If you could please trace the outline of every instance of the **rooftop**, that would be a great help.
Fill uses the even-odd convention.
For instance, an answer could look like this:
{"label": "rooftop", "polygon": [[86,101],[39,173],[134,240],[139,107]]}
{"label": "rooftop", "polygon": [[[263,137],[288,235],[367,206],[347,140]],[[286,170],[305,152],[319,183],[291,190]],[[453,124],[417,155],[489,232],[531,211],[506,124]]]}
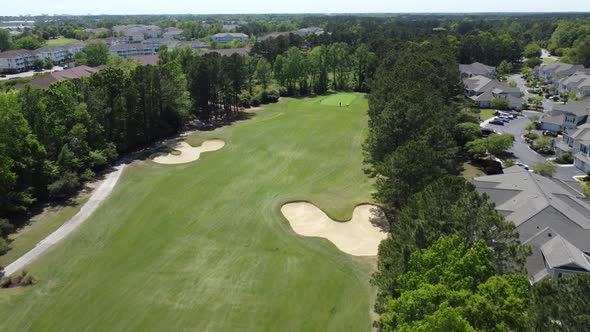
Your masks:
{"label": "rooftop", "polygon": [[[545,177],[529,172],[518,166],[515,166],[504,170],[504,174],[480,177],[474,179],[473,181],[478,191],[489,196],[490,201],[495,203],[497,210],[516,225],[522,241],[531,245],[533,249],[533,256],[527,261],[527,267],[530,275],[534,277],[545,269],[545,265],[539,255],[548,256],[545,252],[541,253],[543,245],[558,235],[581,252],[590,252],[590,203],[582,198],[582,194],[575,191],[565,183],[557,179]],[[545,246],[545,251],[552,249],[552,245]]]}

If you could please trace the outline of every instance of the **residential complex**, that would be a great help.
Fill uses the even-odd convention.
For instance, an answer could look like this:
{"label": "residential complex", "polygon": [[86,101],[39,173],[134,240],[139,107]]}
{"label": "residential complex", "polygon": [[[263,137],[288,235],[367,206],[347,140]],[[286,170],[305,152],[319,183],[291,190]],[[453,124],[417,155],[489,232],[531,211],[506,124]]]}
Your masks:
{"label": "residential complex", "polygon": [[206,43],[198,41],[180,41],[172,39],[156,38],[143,39],[143,35],[136,33],[128,33],[127,37],[113,37],[98,39],[91,39],[87,41],[74,43],[63,46],[46,46],[33,51],[27,50],[14,50],[0,53],[0,70],[4,73],[15,73],[35,69],[34,65],[36,60],[44,61],[48,59],[57,64],[71,61],[76,53],[82,52],[85,45],[92,43],[104,43],[110,48],[110,55],[126,57],[153,55],[157,54],[162,44],[166,44],[169,50],[179,48],[190,47],[195,50],[208,49],[209,45]]}
{"label": "residential complex", "polygon": [[504,170],[504,174],[479,177],[473,181],[479,193],[488,195],[491,202],[495,203],[496,209],[517,227],[522,242],[531,246],[532,254],[528,259],[526,265],[531,282],[537,282],[545,278],[558,279],[572,274],[590,272],[590,199],[585,198],[566,183],[554,178],[544,177],[526,170],[518,166],[515,166]]}
{"label": "residential complex", "polygon": [[586,123],[575,129],[568,129],[564,131],[561,139],[556,139],[554,142],[554,146],[557,156],[560,157],[568,153],[572,155],[574,159],[574,165],[579,169],[585,172],[590,171],[590,123]]}

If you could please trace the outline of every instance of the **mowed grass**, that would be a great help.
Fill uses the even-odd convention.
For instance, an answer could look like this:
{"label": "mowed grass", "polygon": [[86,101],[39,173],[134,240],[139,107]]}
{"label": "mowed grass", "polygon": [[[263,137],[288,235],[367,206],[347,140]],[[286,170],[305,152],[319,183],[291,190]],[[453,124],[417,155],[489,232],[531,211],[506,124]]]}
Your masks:
{"label": "mowed grass", "polygon": [[203,154],[198,162],[182,165],[160,165],[150,161],[137,162],[128,168],[111,196],[82,227],[30,266],[28,270],[40,280],[33,287],[0,290],[0,331],[370,331],[374,291],[368,281],[373,268],[368,259],[349,256],[341,252],[328,240],[296,236],[280,212],[281,205],[291,200],[310,200],[336,219],[347,221],[356,205],[370,200],[371,181],[362,172],[361,142],[367,125],[367,101],[360,93],[347,112],[320,104],[321,99],[284,99],[279,103],[260,110],[252,118],[221,129],[191,136],[187,141],[197,146],[206,139],[221,138],[227,143],[223,150]]}
{"label": "mowed grass", "polygon": [[59,37],[55,39],[50,39],[46,41],[46,45],[49,46],[62,46],[78,42],[78,40],[69,38],[61,37]]}
{"label": "mowed grass", "polygon": [[322,106],[323,105],[330,106],[338,106],[342,105],[343,106],[350,105],[357,98],[358,94],[352,93],[336,93],[338,94],[333,94],[328,96],[324,96],[320,97]]}

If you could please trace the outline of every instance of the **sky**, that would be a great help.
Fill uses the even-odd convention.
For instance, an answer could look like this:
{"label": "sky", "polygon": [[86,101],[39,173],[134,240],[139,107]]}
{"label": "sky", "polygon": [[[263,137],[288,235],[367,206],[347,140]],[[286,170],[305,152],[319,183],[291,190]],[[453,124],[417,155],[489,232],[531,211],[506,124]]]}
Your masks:
{"label": "sky", "polygon": [[27,0],[22,2],[14,0],[2,0],[0,7],[0,15],[81,14],[226,14],[241,13],[245,14],[256,13],[401,13],[466,12],[553,12],[576,11],[590,12],[590,1],[586,0],[563,1],[549,0],[491,0],[487,1],[467,0],[287,0],[216,0],[95,0],[91,1],[85,0]]}

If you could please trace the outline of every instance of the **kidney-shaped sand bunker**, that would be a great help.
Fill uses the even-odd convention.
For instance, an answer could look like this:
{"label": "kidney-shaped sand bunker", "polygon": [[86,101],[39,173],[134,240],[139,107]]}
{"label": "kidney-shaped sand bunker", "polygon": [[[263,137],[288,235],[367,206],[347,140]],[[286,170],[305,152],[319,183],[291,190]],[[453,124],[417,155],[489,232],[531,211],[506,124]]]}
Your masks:
{"label": "kidney-shaped sand bunker", "polygon": [[169,148],[176,151],[176,153],[161,153],[157,154],[152,158],[154,162],[162,164],[181,164],[195,161],[199,159],[201,153],[219,150],[225,146],[225,142],[222,140],[217,139],[213,140],[204,141],[200,147],[194,147],[183,141],[175,142],[172,144],[168,145]]}
{"label": "kidney-shaped sand bunker", "polygon": [[323,237],[334,243],[340,250],[354,256],[377,256],[379,243],[386,238],[388,233],[388,226],[383,212],[379,207],[368,204],[360,205],[355,208],[351,220],[346,222],[341,222],[335,221],[328,216],[321,210],[313,204],[305,202],[296,202],[283,205],[281,211],[288,221],[295,232],[300,235],[312,237]]}

